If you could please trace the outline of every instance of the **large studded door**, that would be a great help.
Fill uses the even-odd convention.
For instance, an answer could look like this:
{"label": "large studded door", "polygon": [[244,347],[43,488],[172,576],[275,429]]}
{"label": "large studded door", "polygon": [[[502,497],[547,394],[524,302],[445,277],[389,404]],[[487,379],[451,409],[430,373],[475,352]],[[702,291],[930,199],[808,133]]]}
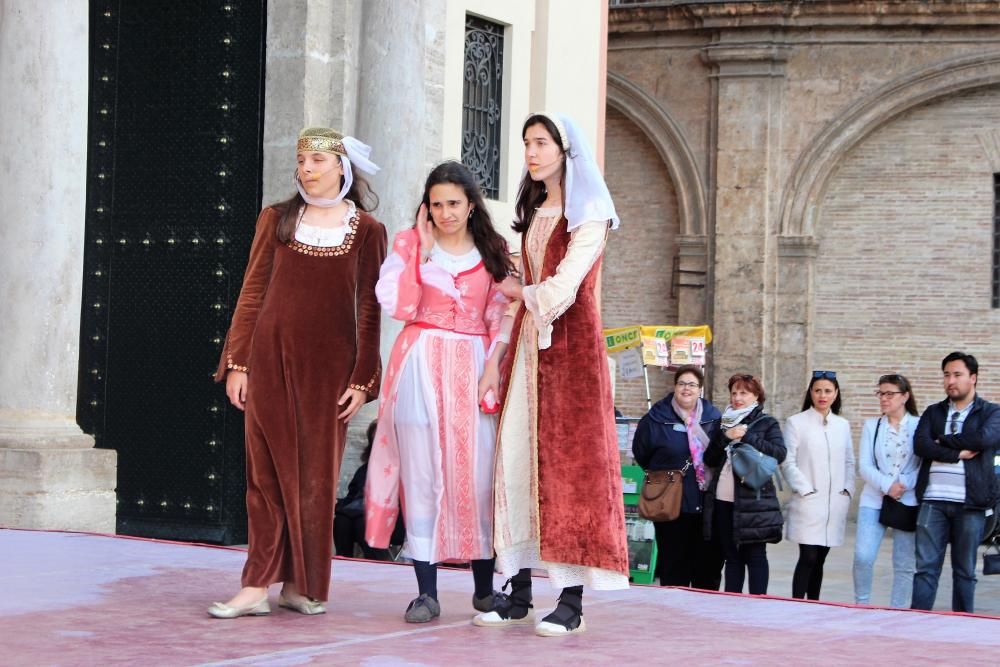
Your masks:
{"label": "large studded door", "polygon": [[117,530],[125,534],[226,543],[246,541],[245,486],[242,418],[211,379],[240,286],[261,197],[265,0],[91,0],[90,31],[91,46],[87,218],[78,413],[81,428],[97,437],[97,446],[118,451]]}

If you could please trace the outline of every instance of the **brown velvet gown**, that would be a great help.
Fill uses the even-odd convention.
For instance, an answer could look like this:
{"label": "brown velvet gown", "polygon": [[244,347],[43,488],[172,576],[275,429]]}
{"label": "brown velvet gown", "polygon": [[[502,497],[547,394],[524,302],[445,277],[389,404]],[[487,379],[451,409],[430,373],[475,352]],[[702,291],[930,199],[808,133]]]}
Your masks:
{"label": "brown velvet gown", "polygon": [[369,401],[377,397],[381,372],[379,352],[380,312],[374,289],[386,252],[387,236],[383,225],[360,210],[352,218],[343,244],[325,249],[292,241],[282,244],[275,235],[281,214],[273,207],[260,213],[244,282],[216,376],[220,382],[230,368],[249,372],[245,416],[249,550],[241,585],[262,587],[279,582],[293,582],[300,593],[321,601],[328,598],[336,485],[345,444],[346,424],[337,419],[339,398],[349,386],[367,392]]}

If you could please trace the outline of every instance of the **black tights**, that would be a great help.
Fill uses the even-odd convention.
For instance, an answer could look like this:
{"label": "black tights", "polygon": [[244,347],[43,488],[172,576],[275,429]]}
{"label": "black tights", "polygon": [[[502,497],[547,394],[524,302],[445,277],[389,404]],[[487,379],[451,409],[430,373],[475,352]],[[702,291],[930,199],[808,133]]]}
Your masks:
{"label": "black tights", "polygon": [[814,601],[819,599],[823,576],[823,567],[830,548],[823,546],[799,544],[799,558],[793,574],[792,597],[800,599],[807,598]]}
{"label": "black tights", "polygon": [[[492,593],[493,589],[494,559],[471,560],[471,567],[474,579],[475,593],[476,598],[483,598]],[[437,587],[437,565],[422,561],[413,560],[413,565],[417,580],[419,594],[425,594],[436,600],[438,596]]]}

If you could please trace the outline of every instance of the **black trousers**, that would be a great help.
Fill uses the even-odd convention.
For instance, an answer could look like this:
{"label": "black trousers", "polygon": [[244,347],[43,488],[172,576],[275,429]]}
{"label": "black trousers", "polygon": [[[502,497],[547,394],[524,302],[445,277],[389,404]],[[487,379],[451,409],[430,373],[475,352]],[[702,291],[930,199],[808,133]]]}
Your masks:
{"label": "black trousers", "polygon": [[792,597],[800,599],[805,598],[812,600],[819,600],[823,576],[823,566],[831,547],[824,546],[799,544],[799,558],[794,571]]}
{"label": "black trousers", "polygon": [[704,540],[703,534],[702,514],[681,514],[676,520],[668,522],[654,522],[658,553],[656,570],[662,586],[682,586],[717,591],[720,585],[723,560],[718,544]]}
{"label": "black trousers", "polygon": [[747,571],[749,571],[749,593],[755,595],[766,595],[769,578],[769,566],[766,553],[766,543],[753,543],[737,545],[734,532],[734,503],[715,499],[712,536],[718,539],[725,561],[725,592],[742,593]]}
{"label": "black trousers", "polygon": [[354,545],[358,544],[361,548],[364,558],[371,560],[379,560],[392,561],[391,555],[387,549],[375,549],[369,546],[365,540],[365,516],[355,517],[350,517],[344,514],[336,514],[333,529],[334,544],[337,556],[354,557]]}

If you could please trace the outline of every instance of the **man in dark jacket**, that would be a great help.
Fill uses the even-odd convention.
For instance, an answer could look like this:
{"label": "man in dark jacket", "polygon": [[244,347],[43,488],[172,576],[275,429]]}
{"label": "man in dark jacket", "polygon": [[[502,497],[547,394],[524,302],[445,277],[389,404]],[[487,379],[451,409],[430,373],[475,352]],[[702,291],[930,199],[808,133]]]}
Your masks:
{"label": "man in dark jacket", "polygon": [[920,505],[916,535],[916,572],[913,584],[912,608],[929,610],[933,608],[946,548],[950,542],[953,577],[952,611],[974,612],[976,557],[987,514],[992,512],[1000,491],[993,468],[995,452],[1000,442],[1000,406],[980,398],[976,393],[978,362],[972,355],[954,351],[942,360],[944,386],[948,399],[928,407],[920,419],[914,441],[914,452],[924,459],[917,478],[916,492]]}

